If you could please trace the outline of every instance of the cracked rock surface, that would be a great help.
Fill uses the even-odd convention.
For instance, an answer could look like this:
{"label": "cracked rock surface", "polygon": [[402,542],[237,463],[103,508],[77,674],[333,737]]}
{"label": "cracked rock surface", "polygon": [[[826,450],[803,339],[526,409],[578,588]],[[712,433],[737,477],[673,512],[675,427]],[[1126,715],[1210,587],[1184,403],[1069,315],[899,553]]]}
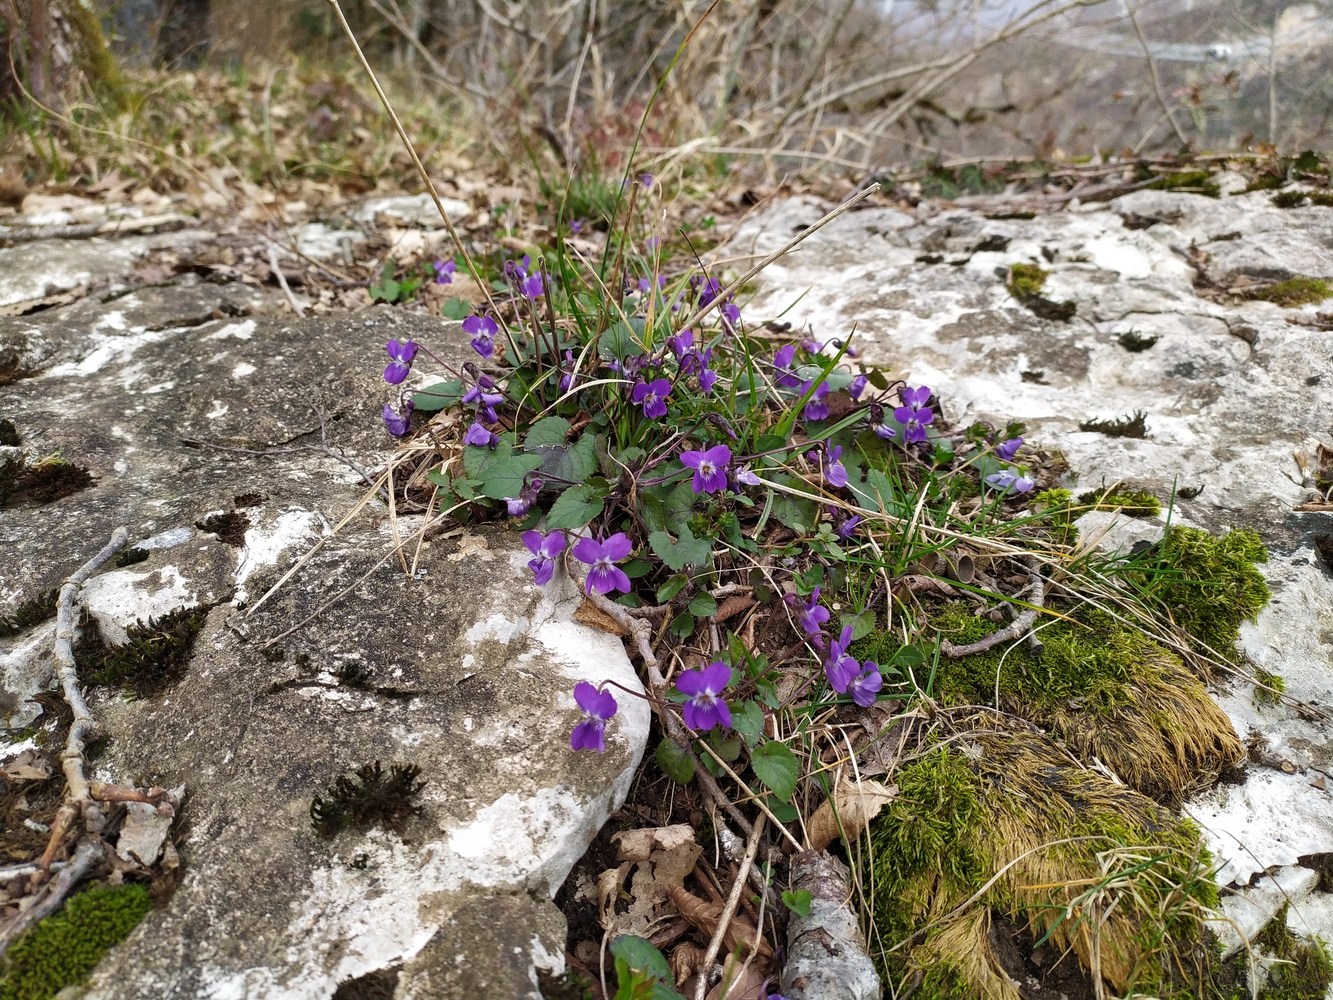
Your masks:
{"label": "cracked rock surface", "polygon": [[[0,393],[20,443],[6,447],[30,464],[55,456],[87,471],[90,482],[48,503],[19,498],[0,512],[0,614],[58,584],[124,523],[146,560],[101,572],[85,588],[88,609],[108,636],[180,607],[201,608],[207,616],[182,679],[138,701],[96,688],[92,707],[109,740],[94,775],[187,787],[180,849],[185,875],[174,895],[104,960],[82,997],[291,1000],[360,994],[414,998],[539,997],[538,973],[564,967],[565,921],[550,899],[607,817],[622,803],[647,739],[648,711],[642,699],[624,698],[605,755],[574,755],[567,740],[579,716],[569,692],[583,679],[642,690],[619,640],[572,621],[582,595],[567,578],[537,590],[515,535],[501,527],[432,538],[422,546],[414,576],[402,570],[385,504],[373,498],[340,531],[333,530],[367,495],[355,466],[381,468],[393,445],[379,425],[384,341],[413,337],[462,351],[456,324],[382,308],[351,315],[299,320],[276,316],[274,298],[261,288],[200,282],[185,274],[165,285],[129,287],[0,321]],[[311,805],[342,777],[374,762],[418,766],[423,787],[399,832],[374,826],[323,837],[312,826]],[[38,714],[29,699],[48,687],[52,621],[0,641],[10,726],[24,726]],[[77,248],[96,261],[79,274],[119,275],[138,250],[122,243],[111,253],[84,241]],[[24,258],[33,269],[62,261],[49,286],[74,287],[74,257],[61,249]],[[0,283],[0,300],[33,292],[42,276],[9,274]],[[259,598],[318,541],[311,559],[262,606]],[[397,530],[411,560],[418,517],[399,518]]]}

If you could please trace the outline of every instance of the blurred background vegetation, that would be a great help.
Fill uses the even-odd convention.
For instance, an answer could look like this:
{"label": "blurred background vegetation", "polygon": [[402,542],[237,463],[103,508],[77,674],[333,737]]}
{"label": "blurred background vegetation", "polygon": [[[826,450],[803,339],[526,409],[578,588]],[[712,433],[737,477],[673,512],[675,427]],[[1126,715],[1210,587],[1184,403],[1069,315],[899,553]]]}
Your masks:
{"label": "blurred background vegetation", "polygon": [[[855,182],[910,164],[945,165],[964,187],[984,188],[988,164],[1019,158],[1054,163],[1182,153],[1287,152],[1328,146],[1333,110],[1333,0],[725,0],[347,0],[343,10],[372,61],[389,81],[431,168],[483,166],[491,177],[622,171],[644,109],[670,67],[641,139],[640,170],[686,165],[708,177],[770,182],[833,173]],[[0,0],[0,36],[10,56],[0,71],[0,176],[35,183],[97,182],[118,149],[121,166],[169,189],[211,170],[270,186],[298,176],[356,189],[414,184],[327,3],[317,0],[96,0],[94,14],[78,0]]]}

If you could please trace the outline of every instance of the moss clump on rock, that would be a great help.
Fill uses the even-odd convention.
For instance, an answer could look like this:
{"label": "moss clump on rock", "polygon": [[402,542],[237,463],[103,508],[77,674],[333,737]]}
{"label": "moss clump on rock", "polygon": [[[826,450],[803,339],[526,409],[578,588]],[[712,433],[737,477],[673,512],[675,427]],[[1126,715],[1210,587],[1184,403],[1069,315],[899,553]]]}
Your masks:
{"label": "moss clump on rock", "polygon": [[1288,906],[1284,905],[1254,941],[1266,960],[1268,981],[1259,993],[1260,1000],[1324,1000],[1333,981],[1333,959],[1327,946],[1319,939],[1304,939],[1294,934],[1287,925]]}
{"label": "moss clump on rock", "polygon": [[203,605],[191,608],[183,607],[145,623],[141,622],[127,629],[125,643],[115,646],[107,645],[94,621],[87,619],[82,623],[83,635],[74,650],[80,673],[90,685],[123,687],[134,697],[149,698],[180,680],[188,666],[195,642],[205,623],[210,606]]}
{"label": "moss clump on rock", "polygon": [[1017,263],[1010,267],[1007,285],[1010,294],[1021,301],[1040,295],[1050,272],[1035,264]]}
{"label": "moss clump on rock", "polygon": [[1267,301],[1285,308],[1293,308],[1322,301],[1333,296],[1333,283],[1323,279],[1307,277],[1294,277],[1265,287],[1252,292],[1247,296],[1251,299]]}
{"label": "moss clump on rock", "polygon": [[92,972],[107,950],[127,937],[152,907],[147,885],[133,884],[123,886],[93,888],[70,898],[62,910],[42,920],[16,941],[5,957],[3,975],[0,979],[0,1000],[49,1000],[66,987],[80,983]]}
{"label": "moss clump on rock", "polygon": [[916,982],[919,1000],[1019,1000],[1013,970],[1005,968],[990,933],[992,920],[999,916],[1023,926],[1030,938],[1072,955],[1089,975],[1098,974],[1121,996],[1136,990],[1170,995],[1168,986],[1201,983],[1208,979],[1213,953],[1202,917],[1218,900],[1199,830],[1135,791],[1077,765],[1067,755],[1026,733],[996,725],[993,717],[979,717],[894,776],[900,792],[888,811],[872,823],[864,877],[869,886],[882,974],[893,983]]}
{"label": "moss clump on rock", "polygon": [[[1039,651],[1021,642],[1002,643],[989,650],[955,659],[941,659],[936,676],[935,696],[946,706],[991,705],[1056,733],[1082,761],[1100,760],[1137,791],[1163,803],[1176,804],[1192,791],[1207,786],[1244,760],[1244,750],[1229,721],[1196,676],[1179,657],[1139,631],[1099,612],[1083,610],[1042,626]],[[973,605],[956,601],[934,609],[926,623],[944,638],[960,646],[984,639],[998,628],[989,618],[976,615]],[[853,647],[854,655],[892,663],[897,643],[881,632]]]}
{"label": "moss clump on rock", "polygon": [[1169,529],[1155,549],[1155,563],[1143,573],[1143,591],[1157,601],[1176,624],[1210,652],[1235,661],[1241,621],[1255,620],[1272,595],[1257,564],[1267,562],[1267,552],[1258,533],[1244,528],[1215,536],[1204,530],[1179,526]]}
{"label": "moss clump on rock", "polygon": [[1132,517],[1155,517],[1161,513],[1161,501],[1149,491],[1113,488],[1085,492],[1078,497],[1078,502],[1096,509],[1110,510],[1117,509],[1122,513]]}

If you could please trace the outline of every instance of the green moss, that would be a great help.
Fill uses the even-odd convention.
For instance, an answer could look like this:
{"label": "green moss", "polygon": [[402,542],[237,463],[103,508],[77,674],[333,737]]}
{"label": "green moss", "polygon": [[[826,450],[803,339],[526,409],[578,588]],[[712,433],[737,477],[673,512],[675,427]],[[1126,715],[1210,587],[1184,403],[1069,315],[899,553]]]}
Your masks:
{"label": "green moss", "polygon": [[1260,668],[1256,670],[1255,676],[1256,684],[1252,693],[1253,702],[1257,705],[1278,703],[1280,697],[1285,691],[1285,679],[1280,675]]}
{"label": "green moss", "polygon": [[134,696],[144,698],[152,696],[179,680],[187,669],[195,641],[205,622],[209,606],[180,608],[161,617],[127,628],[125,643],[113,647],[106,643],[94,621],[87,619],[82,623],[83,634],[75,648],[75,659],[81,674],[90,685],[123,687]]}
{"label": "green moss", "polygon": [[1195,170],[1161,176],[1149,185],[1148,189],[1191,192],[1215,198],[1219,197],[1220,189],[1208,170]]}
{"label": "green moss", "polygon": [[1267,561],[1267,552],[1258,534],[1248,529],[1234,530],[1216,537],[1203,530],[1179,526],[1169,529],[1157,549],[1157,560],[1146,575],[1145,590],[1162,605],[1175,624],[1215,653],[1234,660],[1241,621],[1254,620],[1272,596],[1257,565]]}
{"label": "green moss", "polygon": [[1117,510],[1131,517],[1155,517],[1161,513],[1161,501],[1150,492],[1141,490],[1108,489],[1089,491],[1082,494],[1077,498],[1080,504],[1088,505],[1096,509]]}
{"label": "green moss", "polygon": [[1141,439],[1147,437],[1146,413],[1136,410],[1132,415],[1111,419],[1091,419],[1080,422],[1079,427],[1080,431],[1101,433],[1107,436]]}
{"label": "green moss", "polygon": [[1272,202],[1275,207],[1286,209],[1300,207],[1306,204],[1327,207],[1333,207],[1333,192],[1327,191],[1293,190],[1285,190],[1274,195]]}
{"label": "green moss", "polygon": [[1031,512],[1042,516],[1053,543],[1062,546],[1071,546],[1077,541],[1078,531],[1074,524],[1076,512],[1073,508],[1072,493],[1065,489],[1048,489],[1035,494],[1030,503]]}
{"label": "green moss", "polygon": [[987,863],[974,852],[970,832],[981,813],[980,784],[962,756],[940,746],[900,769],[895,776],[898,793],[885,816],[871,828],[871,844],[877,875],[872,900],[881,931],[896,941],[912,932],[915,915],[902,898],[904,891],[923,876],[966,892],[974,891],[983,882]]}
{"label": "green moss", "polygon": [[1014,1000],[1018,995],[993,946],[992,915],[1011,921],[1088,970],[1094,960],[1117,996],[1137,990],[1178,997],[1188,985],[1208,982],[1214,957],[1202,917],[1217,904],[1217,889],[1198,829],[1125,786],[1072,763],[1064,752],[1024,732],[1008,730],[987,716],[976,730],[953,733],[949,747],[932,750],[899,772],[899,798],[871,824],[867,875],[882,972],[891,983],[920,982],[919,996],[933,1000]]}
{"label": "green moss", "polygon": [[379,761],[361,766],[354,774],[339,776],[332,787],[326,790],[326,797],[314,796],[310,810],[312,825],[322,837],[331,837],[349,826],[362,831],[374,825],[384,826],[400,834],[407,819],[421,811],[415,800],[426,784],[416,780],[422,771],[417,765],[394,764],[385,772]]}
{"label": "green moss", "polygon": [[1333,284],[1324,279],[1307,277],[1296,277],[1264,287],[1248,294],[1249,299],[1267,301],[1285,308],[1292,308],[1320,302],[1333,296]]}
{"label": "green moss", "polygon": [[1020,301],[1024,301],[1040,295],[1050,272],[1035,264],[1017,263],[1010,267],[1007,285],[1010,294]]}
{"label": "green moss", "polygon": [[61,911],[41,921],[17,940],[6,956],[4,973],[0,983],[0,1000],[48,1000],[66,987],[84,981],[109,949],[126,938],[152,907],[147,886],[139,884],[93,888],[70,898]]}
{"label": "green moss", "polygon": [[1333,982],[1333,958],[1324,942],[1318,938],[1311,940],[1301,938],[1291,932],[1287,925],[1288,906],[1284,906],[1255,940],[1255,944],[1277,961],[1268,966],[1268,981],[1260,993],[1261,1000],[1323,1000]]}
{"label": "green moss", "polygon": [[15,635],[55,616],[56,612],[59,592],[59,588],[51,588],[20,604],[10,615],[0,617],[0,638]]}

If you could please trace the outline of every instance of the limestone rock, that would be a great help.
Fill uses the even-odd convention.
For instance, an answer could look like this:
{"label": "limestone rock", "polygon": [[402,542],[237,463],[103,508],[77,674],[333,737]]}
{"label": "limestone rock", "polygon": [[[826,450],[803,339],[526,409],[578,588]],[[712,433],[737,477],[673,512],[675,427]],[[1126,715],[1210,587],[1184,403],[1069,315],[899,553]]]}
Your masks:
{"label": "limestone rock", "polygon": [[[42,314],[43,328],[60,331],[54,364],[8,389],[8,412],[26,455],[58,455],[90,472],[92,485],[50,503],[20,502],[0,514],[0,609],[5,611],[61,581],[123,523],[147,560],[99,573],[85,588],[88,607],[109,634],[181,606],[208,614],[181,680],[140,701],[95,688],[92,707],[110,741],[94,777],[187,786],[182,885],[102,964],[84,995],[99,998],[328,998],[344,982],[386,983],[404,997],[539,996],[537,971],[563,969],[564,919],[549,900],[609,814],[623,801],[648,734],[647,703],[623,697],[604,755],[573,753],[567,739],[579,716],[570,692],[583,679],[642,690],[619,640],[573,622],[582,595],[568,578],[536,589],[516,535],[502,525],[426,541],[409,576],[393,553],[400,538],[411,560],[421,516],[400,518],[395,536],[383,503],[373,499],[343,531],[331,530],[367,493],[359,474],[336,456],[364,468],[383,462],[393,445],[382,429],[384,341],[415,337],[448,354],[466,349],[453,324],[382,308],[354,316],[293,321],[223,313],[249,308],[234,292],[198,286],[133,292],[97,309],[87,302]],[[400,830],[352,827],[326,840],[312,827],[311,807],[339,778],[373,762],[419,766],[423,787]],[[44,685],[50,623],[0,641],[6,686],[20,704]],[[316,542],[323,543],[299,573],[262,605],[259,598]]]}

